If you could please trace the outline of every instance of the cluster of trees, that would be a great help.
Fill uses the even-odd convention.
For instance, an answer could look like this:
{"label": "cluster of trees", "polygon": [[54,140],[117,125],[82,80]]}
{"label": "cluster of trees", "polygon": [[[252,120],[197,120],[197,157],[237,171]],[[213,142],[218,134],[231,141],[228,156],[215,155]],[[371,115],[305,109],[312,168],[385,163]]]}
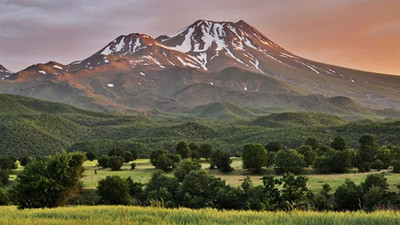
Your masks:
{"label": "cluster of trees", "polygon": [[162,171],[167,172],[171,171],[176,168],[179,163],[184,159],[189,159],[198,160],[201,158],[205,158],[207,161],[210,160],[210,169],[218,169],[224,172],[229,172],[234,169],[229,165],[233,162],[232,161],[229,154],[218,149],[214,150],[212,145],[205,143],[200,145],[193,143],[188,144],[182,141],[177,144],[175,151],[175,154],[170,153],[166,150],[162,149],[153,150],[150,156],[150,161],[156,169],[164,170]]}
{"label": "cluster of trees", "polygon": [[[367,211],[379,209],[389,209],[398,208],[400,205],[400,197],[398,193],[393,192],[389,192],[387,180],[383,174],[369,174],[366,178],[360,185],[356,185],[352,180],[348,179],[341,185],[336,190],[333,195],[329,194],[330,189],[329,185],[324,185],[320,193],[316,194],[314,197],[314,201],[317,205],[319,210],[358,210],[362,209]],[[400,190],[400,185],[397,186]]]}
{"label": "cluster of trees", "polygon": [[355,167],[361,172],[367,172],[373,169],[379,170],[384,169],[388,169],[391,165],[395,173],[400,172],[400,146],[379,146],[376,142],[374,136],[366,134],[359,139],[359,148],[356,150],[347,148],[345,140],[340,136],[335,137],[329,146],[319,144],[318,140],[314,138],[307,138],[303,144],[298,149],[285,149],[281,143],[277,142],[270,142],[265,147],[260,144],[248,144],[243,147],[243,167],[255,173],[259,173],[265,167],[274,166],[275,171],[279,174],[290,172],[295,174],[299,174],[303,168],[311,166],[319,173],[343,173],[348,171],[348,169]]}
{"label": "cluster of trees", "polygon": [[[27,164],[25,168],[18,176],[15,184],[6,196],[10,196],[9,199],[21,209],[28,208],[39,208],[48,207],[50,208],[64,205],[70,197],[78,193],[82,186],[80,182],[84,169],[82,165],[86,158],[84,154],[80,153],[64,153],[53,156],[42,158],[33,159]],[[3,189],[0,193],[0,201],[4,192]]]}
{"label": "cluster of trees", "polygon": [[307,178],[300,176],[296,176],[292,173],[285,173],[280,179],[272,176],[262,176],[263,185],[254,186],[249,177],[245,178],[239,187],[228,186],[225,181],[210,174],[201,168],[197,162],[190,159],[185,159],[178,164],[173,177],[160,170],[154,173],[148,183],[143,184],[134,181],[130,178],[124,179],[118,176],[109,176],[99,182],[97,189],[99,197],[99,204],[122,205],[133,205],[168,207],[179,207],[198,208],[211,207],[221,209],[266,210],[310,209],[323,211],[328,210],[367,210],[395,208],[400,207],[400,193],[388,192],[388,183],[382,174],[371,174],[358,186],[348,179],[332,194],[329,185],[324,184],[320,192],[314,193],[307,188]]}
{"label": "cluster of trees", "polygon": [[[129,162],[137,159],[138,158],[137,151],[133,150],[126,151],[118,149],[114,149],[114,150],[109,151],[107,155],[104,155],[99,158],[98,159],[98,165],[104,168],[109,168],[114,171],[120,170],[120,169],[123,165],[124,162]],[[86,156],[89,160],[93,160],[96,158],[92,156],[95,155],[93,152],[88,152],[87,151]],[[132,168],[134,169],[134,164],[132,164]]]}

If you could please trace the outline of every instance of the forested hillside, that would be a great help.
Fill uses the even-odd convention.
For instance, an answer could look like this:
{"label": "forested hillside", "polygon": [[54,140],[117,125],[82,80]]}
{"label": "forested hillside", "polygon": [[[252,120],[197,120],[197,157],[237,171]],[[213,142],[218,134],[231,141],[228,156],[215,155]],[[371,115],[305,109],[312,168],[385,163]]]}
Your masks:
{"label": "forested hillside", "polygon": [[[288,147],[295,147],[302,143],[307,137],[316,137],[323,143],[329,143],[334,136],[338,134],[342,135],[351,147],[357,147],[356,141],[362,134],[369,133],[375,135],[379,144],[400,144],[398,137],[400,130],[400,121],[388,120],[372,121],[368,120],[355,122],[346,121],[335,115],[308,113],[280,113],[268,115],[244,111],[224,120],[200,118],[198,113],[174,115],[166,114],[155,111],[146,115],[128,115],[87,111],[63,104],[43,101],[15,95],[0,95],[0,154],[5,155],[33,155],[37,156],[51,154],[67,149],[72,150],[85,150],[92,149],[105,151],[123,146],[137,149],[141,156],[147,156],[152,148],[165,148],[172,151],[177,143],[182,140],[194,142],[208,142],[223,150],[234,152],[242,148],[245,143],[258,142],[265,144],[271,141],[279,141]],[[235,109],[231,105],[224,103],[222,109]],[[211,113],[210,109],[204,108],[203,114]],[[212,113],[217,119],[221,115]],[[247,118],[243,115],[252,115]]]}

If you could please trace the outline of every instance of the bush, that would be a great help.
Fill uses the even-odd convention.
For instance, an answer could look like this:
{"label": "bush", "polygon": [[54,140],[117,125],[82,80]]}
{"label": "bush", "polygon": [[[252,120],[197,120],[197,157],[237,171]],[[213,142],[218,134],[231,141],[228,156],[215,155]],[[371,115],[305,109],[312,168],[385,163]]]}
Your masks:
{"label": "bush", "polygon": [[124,161],[124,158],[117,156],[111,156],[109,159],[107,164],[110,169],[114,171],[116,171],[120,170],[123,165]]}
{"label": "bush", "polygon": [[131,163],[131,170],[134,170],[136,168],[136,164],[135,163]]}
{"label": "bush", "polygon": [[68,153],[63,152],[63,153],[44,159],[38,160],[34,160],[26,166],[24,170],[18,175],[14,189],[15,196],[13,200],[21,209],[26,208],[31,208],[56,207],[64,204],[71,195],[79,190],[80,186],[79,180],[81,177],[84,170],[82,165],[86,158],[84,154],[78,153]]}
{"label": "bush", "polygon": [[299,174],[302,170],[305,164],[303,155],[292,149],[287,149],[289,150],[281,150],[277,152],[274,159],[275,165],[274,170],[279,174],[289,173]]}
{"label": "bush", "polygon": [[99,181],[97,189],[97,194],[99,195],[101,204],[114,205],[127,205],[131,204],[131,198],[129,192],[129,187],[127,181],[123,179],[119,176],[107,176],[106,178]]}
{"label": "bush", "polygon": [[248,144],[244,146],[243,151],[242,159],[243,161],[243,168],[248,169],[256,173],[262,172],[261,171],[261,169],[267,165],[268,160],[268,156],[267,152],[261,144]]}

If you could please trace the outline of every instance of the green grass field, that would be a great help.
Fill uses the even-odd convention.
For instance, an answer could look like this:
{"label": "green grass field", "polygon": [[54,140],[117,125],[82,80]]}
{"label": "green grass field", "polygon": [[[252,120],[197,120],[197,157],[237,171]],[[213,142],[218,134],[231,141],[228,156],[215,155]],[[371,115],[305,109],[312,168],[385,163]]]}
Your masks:
{"label": "green grass field", "polygon": [[[85,189],[95,189],[99,181],[109,175],[118,175],[122,177],[127,177],[131,176],[134,181],[139,182],[144,182],[148,181],[155,170],[148,159],[140,159],[135,161],[136,165],[136,169],[130,171],[130,163],[125,163],[120,171],[112,171],[109,169],[104,169],[96,167],[97,161],[86,161],[84,164],[85,169],[84,176],[82,179]],[[305,169],[303,175],[307,176],[309,180],[308,183],[308,187],[313,191],[319,191],[323,183],[328,183],[332,188],[334,190],[345,181],[346,177],[352,180],[357,184],[361,183],[369,173],[358,173],[352,172],[344,174],[315,174],[312,169]],[[262,175],[252,175],[242,168],[242,164],[241,159],[237,158],[233,159],[232,167],[234,167],[234,172],[223,174],[217,170],[208,170],[209,163],[205,162],[202,163],[202,167],[219,177],[225,180],[229,184],[236,186],[240,185],[246,176],[250,176],[254,184],[258,185],[262,183],[261,180]],[[400,183],[400,174],[396,174],[388,173],[388,171],[380,171],[384,173],[390,186],[389,189],[392,191],[398,191],[396,185]],[[274,172],[272,168],[267,168],[263,174],[274,175]],[[97,170],[97,174],[95,174],[95,170]]]}
{"label": "green grass field", "polygon": [[258,224],[279,225],[283,224],[288,225],[320,225],[324,224],[339,225],[394,225],[400,223],[400,212],[388,211],[377,211],[372,213],[358,212],[304,212],[300,211],[284,212],[267,212],[245,211],[222,211],[211,209],[192,210],[183,208],[177,209],[168,209],[145,207],[101,206],[90,206],[62,207],[54,209],[45,209],[17,210],[16,207],[9,206],[5,207],[0,207],[0,224],[5,225],[88,225],[96,224],[101,225],[121,224],[128,225],[170,225],[174,224],[197,225],[201,224],[208,225],[226,224],[233,225],[254,225]]}

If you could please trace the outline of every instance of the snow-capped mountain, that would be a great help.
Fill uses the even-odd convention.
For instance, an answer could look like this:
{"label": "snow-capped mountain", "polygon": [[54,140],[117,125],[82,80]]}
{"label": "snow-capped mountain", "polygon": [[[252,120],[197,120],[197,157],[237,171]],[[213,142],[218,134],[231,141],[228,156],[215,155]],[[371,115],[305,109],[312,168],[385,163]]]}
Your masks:
{"label": "snow-capped mountain", "polygon": [[44,64],[36,64],[12,74],[0,66],[0,92],[26,95],[46,100],[58,101],[93,110],[144,111],[155,109],[171,112],[181,112],[197,106],[214,102],[227,101],[247,107],[286,108],[308,109],[316,106],[331,110],[340,108],[339,112],[357,109],[351,101],[341,98],[331,98],[337,96],[344,96],[353,99],[365,107],[377,109],[390,108],[400,110],[400,77],[354,70],[312,61],[293,54],[267,38],[259,31],[243,21],[233,22],[216,22],[204,20],[199,20],[173,35],[162,35],[155,39],[145,34],[133,33],[119,36],[88,58],[65,65],[52,61]]}
{"label": "snow-capped mountain", "polygon": [[127,65],[131,68],[134,69],[138,67],[148,66],[152,66],[158,69],[164,69],[167,67],[186,67],[199,68],[198,64],[186,54],[164,45],[156,40],[145,34],[134,33],[127,35],[121,35],[90,57],[82,61],[77,61],[68,65],[71,69],[71,71],[75,71],[85,69],[92,69],[95,67],[112,63],[118,63]]}
{"label": "snow-capped mountain", "polygon": [[235,23],[231,22],[216,22],[200,20],[173,35],[169,36],[163,35],[156,39],[175,50],[183,52],[187,54],[194,60],[200,64],[202,69],[206,70],[215,71],[221,70],[221,67],[237,66],[244,69],[248,69],[257,72],[265,73],[260,67],[260,62],[273,60],[271,61],[279,62],[280,54],[292,55],[271,41],[258,31],[243,21],[242,20]]}

